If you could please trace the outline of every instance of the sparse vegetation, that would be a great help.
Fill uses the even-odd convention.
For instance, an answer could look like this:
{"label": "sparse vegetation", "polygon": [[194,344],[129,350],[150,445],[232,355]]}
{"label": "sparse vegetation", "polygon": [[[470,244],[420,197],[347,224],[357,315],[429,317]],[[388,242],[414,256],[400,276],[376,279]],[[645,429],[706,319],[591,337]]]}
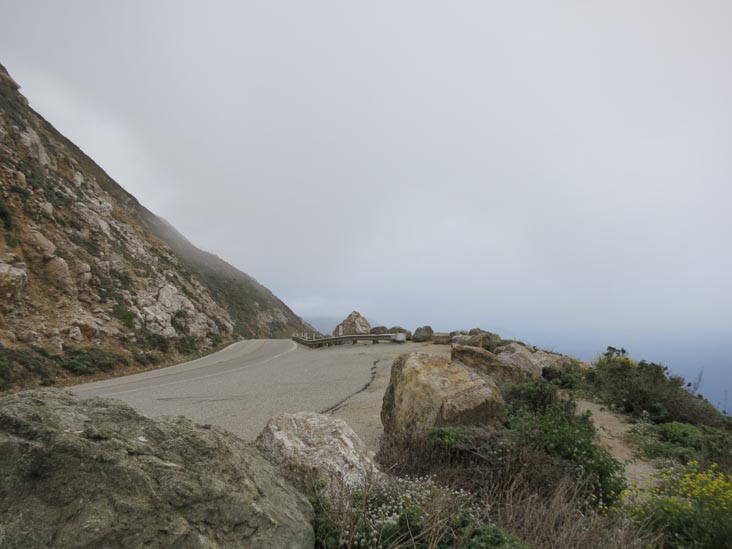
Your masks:
{"label": "sparse vegetation", "polygon": [[314,526],[316,537],[316,547],[326,549],[361,547],[382,548],[399,548],[403,547],[443,549],[452,548],[479,549],[531,549],[528,545],[486,520],[470,494],[463,491],[449,489],[439,485],[430,477],[417,478],[388,478],[371,481],[364,489],[352,491],[344,489],[335,497],[326,495],[320,487],[316,486],[311,501],[316,512]]}
{"label": "sparse vegetation", "polygon": [[105,371],[109,371],[121,365],[128,365],[128,359],[122,355],[96,348],[88,348],[84,349],[70,349],[58,360],[61,367],[75,374],[83,375],[93,373],[100,370]]}
{"label": "sparse vegetation", "polygon": [[125,326],[130,329],[134,329],[135,325],[134,321],[136,316],[128,309],[122,305],[118,304],[113,307],[113,315]]}
{"label": "sparse vegetation", "polygon": [[5,231],[9,231],[13,230],[14,226],[13,219],[11,213],[2,199],[0,199],[0,220]]}

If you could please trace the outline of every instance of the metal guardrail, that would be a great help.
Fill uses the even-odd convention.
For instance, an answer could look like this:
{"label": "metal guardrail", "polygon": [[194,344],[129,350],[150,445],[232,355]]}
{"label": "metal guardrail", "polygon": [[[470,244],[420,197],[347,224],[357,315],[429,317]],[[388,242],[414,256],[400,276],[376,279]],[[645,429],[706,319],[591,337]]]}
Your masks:
{"label": "metal guardrail", "polygon": [[392,334],[375,334],[353,335],[330,336],[322,337],[310,336],[307,334],[293,334],[292,339],[296,342],[309,347],[317,347],[335,345],[341,345],[345,343],[351,342],[355,344],[358,341],[371,341],[375,343],[382,341],[386,341],[398,343],[404,343],[406,340],[406,334],[402,333],[394,333]]}

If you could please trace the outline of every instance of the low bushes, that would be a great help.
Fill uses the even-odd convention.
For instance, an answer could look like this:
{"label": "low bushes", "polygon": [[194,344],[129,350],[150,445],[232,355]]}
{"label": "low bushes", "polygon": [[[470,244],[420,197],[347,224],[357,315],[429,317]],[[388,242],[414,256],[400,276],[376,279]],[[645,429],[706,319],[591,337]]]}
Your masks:
{"label": "low bushes", "polygon": [[670,375],[666,366],[645,361],[637,362],[626,356],[624,351],[609,348],[607,352],[595,362],[594,368],[588,375],[589,384],[594,393],[602,400],[622,411],[636,417],[646,413],[653,423],[673,422],[673,421],[722,427],[727,423],[725,417],[708,402],[700,396],[690,393],[686,388],[683,378]]}
{"label": "low bushes", "polygon": [[675,548],[684,548],[689,547],[714,549],[729,547],[732,539],[732,475],[722,473],[713,465],[706,469],[700,468],[698,463],[690,462],[686,467],[668,470],[660,476],[658,484],[647,493],[635,494],[628,502],[634,517],[638,522],[647,524],[663,535],[664,547]]}
{"label": "low bushes", "polygon": [[115,317],[125,326],[130,329],[134,329],[135,325],[134,321],[136,316],[129,310],[125,307],[119,304],[115,304],[113,308],[112,312]]}
{"label": "low bushes", "polygon": [[95,348],[90,348],[86,349],[68,349],[65,354],[58,359],[61,367],[75,374],[88,374],[93,373],[99,370],[107,371],[111,370],[120,365],[128,365],[128,359],[122,355]]}
{"label": "low bushes", "polygon": [[429,477],[417,478],[384,478],[372,481],[362,490],[350,491],[344,490],[336,497],[327,497],[323,490],[316,486],[311,501],[316,513],[314,524],[316,547],[329,549],[358,547],[385,548],[405,547],[439,549],[457,548],[476,549],[530,549],[530,547],[483,518],[470,494],[442,487]]}
{"label": "low bushes", "polygon": [[721,429],[702,425],[695,425],[677,422],[661,424],[654,424],[646,422],[640,422],[630,431],[629,441],[638,447],[644,456],[650,459],[667,459],[676,461],[682,464],[686,464],[692,461],[698,461],[704,468],[716,463],[722,471],[732,472],[732,433]]}

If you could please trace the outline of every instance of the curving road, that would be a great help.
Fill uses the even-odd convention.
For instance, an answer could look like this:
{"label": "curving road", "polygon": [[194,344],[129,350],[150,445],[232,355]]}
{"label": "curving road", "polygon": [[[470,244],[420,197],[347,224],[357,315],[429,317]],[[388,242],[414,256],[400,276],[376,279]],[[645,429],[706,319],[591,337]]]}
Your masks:
{"label": "curving road", "polygon": [[369,384],[378,364],[389,369],[393,357],[412,348],[412,344],[373,344],[347,345],[323,349],[306,349],[289,340],[248,340],[236,343],[214,354],[186,363],[158,370],[71,387],[72,392],[82,397],[102,396],[120,398],[150,416],[183,415],[199,423],[219,425],[246,439],[254,439],[270,417],[281,413],[301,411],[325,412],[340,405]]}

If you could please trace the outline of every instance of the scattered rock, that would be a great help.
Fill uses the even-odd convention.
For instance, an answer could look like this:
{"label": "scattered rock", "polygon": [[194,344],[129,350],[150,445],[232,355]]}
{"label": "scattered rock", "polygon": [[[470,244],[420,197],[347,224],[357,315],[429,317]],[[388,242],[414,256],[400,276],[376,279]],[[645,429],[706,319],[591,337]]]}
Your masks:
{"label": "scattered rock", "polygon": [[344,487],[351,489],[361,488],[370,478],[380,474],[374,460],[374,455],[365,445],[358,436],[343,420],[320,414],[307,412],[293,414],[286,414],[272,418],[258,437],[255,444],[265,457],[278,466],[284,476],[294,484],[305,491],[312,490],[312,482],[319,479],[325,481],[328,489],[335,493]]}
{"label": "scattered rock", "polygon": [[36,342],[41,339],[41,335],[37,332],[32,330],[23,330],[17,335],[17,339],[24,343],[28,343],[31,344]]}
{"label": "scattered rock", "polygon": [[233,435],[217,428],[201,427],[184,418],[148,418],[121,401],[109,399],[80,400],[55,388],[16,394],[0,400],[0,538],[6,547],[197,547],[201,548],[258,547],[313,547],[312,509],[304,496],[295,491],[253,447]]}
{"label": "scattered rock", "polygon": [[414,332],[412,339],[415,342],[425,342],[430,340],[434,332],[431,326],[425,326],[423,327],[418,327]]}
{"label": "scattered rock", "polygon": [[0,261],[0,312],[9,312],[20,300],[28,280],[28,276],[26,270],[18,265],[14,266]]}
{"label": "scattered rock", "polygon": [[502,360],[500,357],[491,352],[479,347],[452,344],[451,359],[490,377],[497,381],[508,383],[517,383],[528,379],[540,377],[533,368],[528,370],[519,365]]}
{"label": "scattered rock", "polygon": [[60,257],[54,257],[45,262],[45,272],[55,286],[66,293],[72,295],[76,295],[77,289],[68,267],[67,261]]}
{"label": "scattered rock", "polygon": [[369,334],[371,329],[370,325],[365,317],[363,317],[358,311],[353,311],[349,316],[334,329],[333,334],[334,336],[345,335],[362,335]]}
{"label": "scattered rock", "polygon": [[480,347],[492,352],[501,345],[502,341],[499,335],[488,332],[481,331],[479,332],[466,335],[465,334],[455,335],[452,339],[452,343],[462,345]]}
{"label": "scattered rock", "polygon": [[382,423],[386,434],[405,435],[428,431],[435,426],[460,425],[479,425],[492,428],[498,428],[504,421],[504,403],[495,381],[461,364],[440,356],[423,353],[412,353],[399,356],[392,366],[390,381],[384,396],[381,414]]}

